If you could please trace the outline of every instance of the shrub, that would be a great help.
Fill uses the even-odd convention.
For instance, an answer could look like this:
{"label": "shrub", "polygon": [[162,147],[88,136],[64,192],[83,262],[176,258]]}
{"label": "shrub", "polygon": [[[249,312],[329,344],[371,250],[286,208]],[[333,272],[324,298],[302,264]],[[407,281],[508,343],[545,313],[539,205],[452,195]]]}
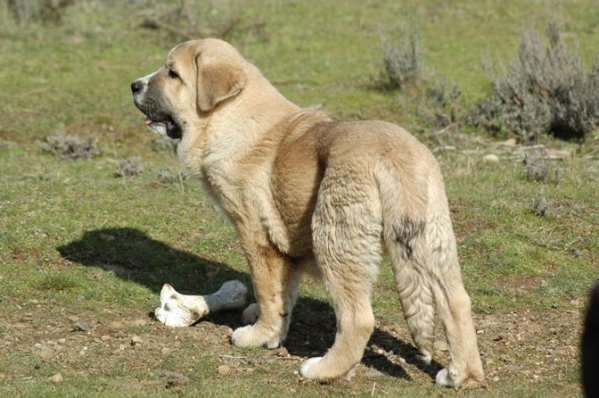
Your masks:
{"label": "shrub", "polygon": [[561,176],[561,170],[548,161],[540,158],[538,154],[530,153],[532,154],[527,153],[524,158],[523,163],[526,169],[526,174],[528,181],[546,184],[558,184]]}
{"label": "shrub", "polygon": [[36,22],[51,23],[60,23],[65,9],[74,3],[74,0],[4,0],[3,7],[7,10],[9,15],[21,26],[26,26]]}
{"label": "shrub", "polygon": [[143,172],[144,168],[141,164],[141,161],[139,157],[131,157],[122,160],[118,162],[116,168],[115,177],[132,177],[137,175]]}
{"label": "shrub", "polygon": [[458,112],[460,106],[458,102],[461,95],[461,88],[454,82],[449,90],[447,78],[444,77],[430,83],[426,82],[425,95],[425,102],[424,106],[418,106],[418,115],[426,122],[434,127],[444,129],[458,122],[461,118]]}
{"label": "shrub", "polygon": [[492,77],[492,92],[479,104],[475,113],[475,124],[482,126],[497,135],[513,133],[522,141],[536,141],[541,134],[549,133],[560,139],[583,141],[586,135],[599,125],[599,97],[597,93],[599,86],[599,57],[589,75],[585,71],[579,56],[568,51],[562,37],[561,27],[555,18],[550,21],[544,42],[538,33],[527,32],[522,34],[517,58],[505,73]]}
{"label": "shrub", "polygon": [[544,194],[540,194],[542,195],[538,198],[533,198],[530,209],[533,214],[539,217],[543,217],[550,214],[551,203],[547,200]]}
{"label": "shrub", "polygon": [[171,151],[171,152],[176,150],[178,142],[178,140],[173,139],[166,137],[163,137],[155,139],[152,142],[152,149],[156,152]]}
{"label": "shrub", "polygon": [[187,177],[182,172],[174,171],[170,169],[165,169],[158,172],[158,181],[163,184],[181,183],[185,181]]}
{"label": "shrub", "polygon": [[419,32],[415,29],[410,30],[405,26],[400,29],[400,38],[398,43],[395,43],[379,28],[379,34],[382,46],[383,56],[386,72],[392,87],[404,90],[408,85],[416,85],[420,79],[423,69],[423,58]]}
{"label": "shrub", "polygon": [[97,144],[97,139],[95,136],[91,136],[84,138],[72,135],[67,135],[64,131],[60,130],[56,132],[56,134],[45,138],[40,144],[41,147],[44,152],[71,159],[87,159],[101,154],[101,150]]}
{"label": "shrub", "polygon": [[146,28],[163,30],[176,40],[188,40],[207,37],[215,37],[230,40],[234,37],[252,37],[261,40],[267,40],[268,36],[265,30],[265,24],[262,20],[245,21],[244,10],[244,0],[199,1],[191,0],[181,0],[180,5],[175,7],[171,7],[165,10],[158,8],[144,13],[145,16],[141,26]]}

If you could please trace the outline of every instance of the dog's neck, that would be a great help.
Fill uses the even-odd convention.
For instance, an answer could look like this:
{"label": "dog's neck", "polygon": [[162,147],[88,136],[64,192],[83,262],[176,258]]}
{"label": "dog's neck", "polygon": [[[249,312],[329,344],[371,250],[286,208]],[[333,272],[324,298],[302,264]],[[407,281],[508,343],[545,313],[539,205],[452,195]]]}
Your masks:
{"label": "dog's neck", "polygon": [[[281,94],[265,79],[257,68],[251,66],[248,71],[252,76],[247,87],[236,97],[221,104],[207,115],[200,115],[184,128],[183,137],[178,148],[179,157],[194,174],[203,179],[207,177],[207,173],[217,173],[230,176],[233,171],[228,169],[229,165],[237,164],[246,158],[251,157],[251,152],[268,150],[269,144],[281,140],[280,133],[276,131],[275,127],[280,121],[301,110],[298,106],[289,101]],[[257,98],[250,93],[261,92],[261,96]]]}

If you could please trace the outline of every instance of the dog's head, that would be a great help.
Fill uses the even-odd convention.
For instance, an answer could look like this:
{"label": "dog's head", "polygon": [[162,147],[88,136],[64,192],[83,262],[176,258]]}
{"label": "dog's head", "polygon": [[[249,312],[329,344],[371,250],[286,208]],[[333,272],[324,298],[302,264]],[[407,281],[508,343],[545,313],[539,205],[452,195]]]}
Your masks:
{"label": "dog's head", "polygon": [[214,39],[188,41],[179,45],[170,51],[163,66],[155,72],[131,83],[134,102],[138,109],[147,116],[145,123],[152,131],[173,138],[181,138],[187,127],[199,118],[204,117],[212,112],[223,103],[237,96],[245,88],[245,61],[237,51],[228,43]]}

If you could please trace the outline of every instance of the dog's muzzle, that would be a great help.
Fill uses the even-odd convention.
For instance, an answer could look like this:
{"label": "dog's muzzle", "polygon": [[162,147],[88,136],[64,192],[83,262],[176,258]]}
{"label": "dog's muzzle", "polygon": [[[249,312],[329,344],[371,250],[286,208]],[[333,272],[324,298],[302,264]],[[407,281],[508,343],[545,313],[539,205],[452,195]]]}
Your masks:
{"label": "dog's muzzle", "polygon": [[180,127],[176,122],[171,115],[163,111],[159,105],[159,102],[150,95],[148,95],[148,83],[149,77],[145,77],[131,83],[131,89],[133,96],[135,106],[143,113],[147,116],[144,123],[152,131],[158,134],[174,139],[182,139],[182,131]]}

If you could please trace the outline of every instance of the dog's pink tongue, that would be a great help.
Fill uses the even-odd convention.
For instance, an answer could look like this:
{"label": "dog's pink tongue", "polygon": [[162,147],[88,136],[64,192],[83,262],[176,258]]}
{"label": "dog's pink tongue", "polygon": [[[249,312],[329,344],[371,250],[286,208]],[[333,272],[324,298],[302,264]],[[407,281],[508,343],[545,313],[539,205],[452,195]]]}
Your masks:
{"label": "dog's pink tongue", "polygon": [[147,126],[153,123],[153,122],[150,118],[146,118],[144,122],[146,126]]}

